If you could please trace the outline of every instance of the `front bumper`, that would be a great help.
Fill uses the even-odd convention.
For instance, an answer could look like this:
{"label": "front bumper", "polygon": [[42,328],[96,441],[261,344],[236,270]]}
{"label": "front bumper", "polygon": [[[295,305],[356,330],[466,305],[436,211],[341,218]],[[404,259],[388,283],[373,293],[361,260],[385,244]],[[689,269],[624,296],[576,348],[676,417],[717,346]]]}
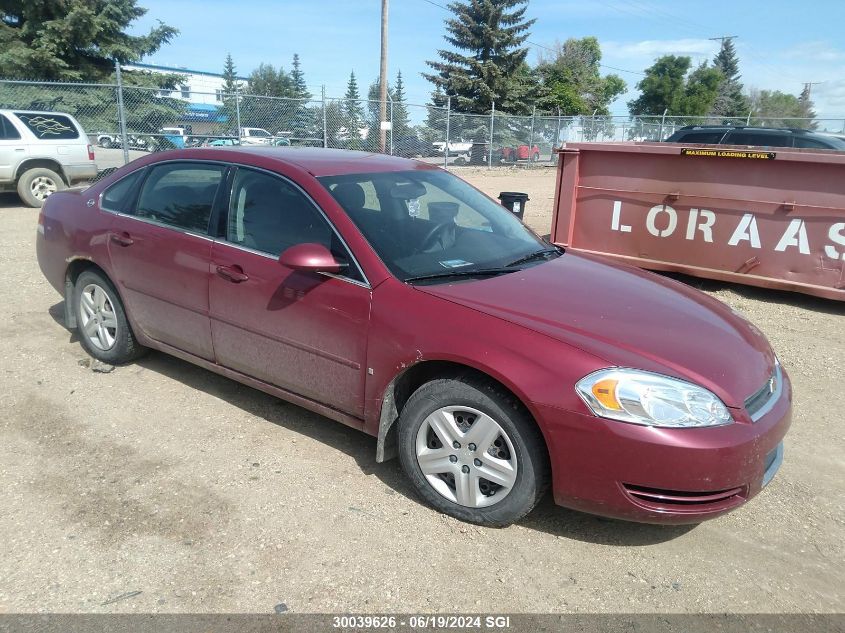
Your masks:
{"label": "front bumper", "polygon": [[640,426],[542,406],[540,416],[551,454],[554,498],[559,505],[595,514],[632,521],[668,524],[697,523],[731,511],[756,495],[774,476],[782,462],[784,437],[791,422],[791,383],[784,372],[783,390],[780,397],[768,413],[754,423],[746,419],[722,427],[693,429],[671,429]]}

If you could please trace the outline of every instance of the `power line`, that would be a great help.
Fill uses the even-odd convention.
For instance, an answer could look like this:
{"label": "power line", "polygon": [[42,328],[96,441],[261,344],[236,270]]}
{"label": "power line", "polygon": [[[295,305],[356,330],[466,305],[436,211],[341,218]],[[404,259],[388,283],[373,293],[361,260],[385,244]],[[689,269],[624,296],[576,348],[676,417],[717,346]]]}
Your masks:
{"label": "power line", "polygon": [[[598,65],[603,68],[636,75],[641,76],[645,76],[645,73],[640,72],[599,63]],[[544,49],[554,53],[559,52],[554,48],[528,40],[526,40],[527,43],[538,48]],[[432,0],[421,0],[424,2],[444,10],[451,12],[449,8]]]}

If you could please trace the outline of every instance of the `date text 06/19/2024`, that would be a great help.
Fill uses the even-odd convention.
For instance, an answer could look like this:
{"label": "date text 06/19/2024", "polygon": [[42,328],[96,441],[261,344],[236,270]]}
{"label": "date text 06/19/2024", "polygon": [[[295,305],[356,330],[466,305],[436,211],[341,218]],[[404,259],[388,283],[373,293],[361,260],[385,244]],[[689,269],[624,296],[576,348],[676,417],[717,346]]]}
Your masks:
{"label": "date text 06/19/2024", "polygon": [[333,617],[332,624],[333,628],[342,630],[347,629],[394,629],[399,628],[418,629],[472,629],[501,630],[510,628],[510,616],[450,615],[411,615],[403,616],[381,615],[345,615]]}

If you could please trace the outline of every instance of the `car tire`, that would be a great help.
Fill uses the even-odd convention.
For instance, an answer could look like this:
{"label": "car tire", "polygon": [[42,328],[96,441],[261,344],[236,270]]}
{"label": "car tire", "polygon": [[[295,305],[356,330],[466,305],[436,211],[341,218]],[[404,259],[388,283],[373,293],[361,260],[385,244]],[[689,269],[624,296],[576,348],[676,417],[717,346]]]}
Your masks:
{"label": "car tire", "polygon": [[397,423],[400,463],[419,495],[439,511],[466,522],[495,527],[505,527],[523,518],[536,506],[549,485],[550,471],[548,452],[541,433],[527,410],[512,395],[493,383],[472,375],[437,379],[423,385],[409,398]]}
{"label": "car tire", "polygon": [[61,176],[48,168],[37,167],[25,171],[19,178],[17,184],[17,192],[25,205],[34,208],[40,208],[51,194],[67,188]]}
{"label": "car tire", "polygon": [[540,154],[538,153],[534,153],[533,157],[533,161],[537,163],[540,159]]}
{"label": "car tire", "polygon": [[100,143],[101,147],[107,149],[112,147],[113,143],[112,139],[106,137],[102,139]]}
{"label": "car tire", "polygon": [[79,275],[73,288],[72,299],[80,342],[88,354],[102,362],[114,365],[126,364],[146,353],[146,348],[139,344],[127,319],[124,307],[114,286],[103,274],[92,270],[86,270]]}

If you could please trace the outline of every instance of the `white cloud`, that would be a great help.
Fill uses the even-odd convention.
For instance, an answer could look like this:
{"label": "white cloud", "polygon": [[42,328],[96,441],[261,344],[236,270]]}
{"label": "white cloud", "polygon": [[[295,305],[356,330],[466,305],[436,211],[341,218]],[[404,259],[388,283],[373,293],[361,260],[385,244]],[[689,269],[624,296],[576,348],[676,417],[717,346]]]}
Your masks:
{"label": "white cloud", "polygon": [[663,40],[647,40],[636,42],[622,42],[608,41],[602,42],[602,48],[605,55],[610,56],[628,58],[632,57],[653,59],[665,55],[712,56],[719,50],[716,42],[705,39],[691,39]]}

